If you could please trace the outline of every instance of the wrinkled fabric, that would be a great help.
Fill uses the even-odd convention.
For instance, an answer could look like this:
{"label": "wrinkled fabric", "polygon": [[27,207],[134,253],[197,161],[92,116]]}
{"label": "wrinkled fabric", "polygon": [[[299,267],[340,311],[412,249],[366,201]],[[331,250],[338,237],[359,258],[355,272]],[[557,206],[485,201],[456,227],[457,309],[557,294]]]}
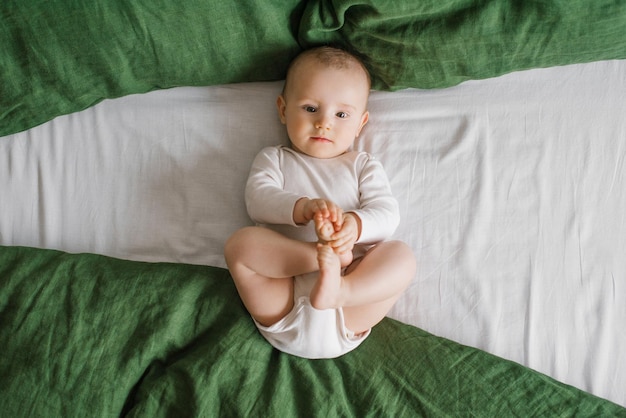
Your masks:
{"label": "wrinkled fabric", "polygon": [[303,416],[336,417],[356,416],[626,416],[626,410],[519,365],[388,319],[374,328],[370,337],[356,350],[335,360],[306,360],[275,351],[259,334],[240,301],[227,270],[191,265],[127,261],[89,254],[75,255],[48,250],[0,247],[0,342],[3,352],[0,361],[3,386],[0,396],[3,414],[14,417],[39,416],[126,416],[130,417],[213,416]]}

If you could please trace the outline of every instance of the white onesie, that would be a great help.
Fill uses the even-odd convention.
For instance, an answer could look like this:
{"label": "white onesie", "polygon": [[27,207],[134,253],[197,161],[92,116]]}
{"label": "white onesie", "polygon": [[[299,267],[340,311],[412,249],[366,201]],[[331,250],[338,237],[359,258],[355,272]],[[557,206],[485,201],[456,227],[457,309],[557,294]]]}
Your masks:
{"label": "white onesie", "polygon": [[[252,165],[245,192],[245,199],[249,215],[257,224],[274,230],[290,238],[308,242],[317,242],[317,236],[312,222],[305,226],[296,225],[293,219],[293,209],[296,202],[303,197],[329,199],[347,212],[353,212],[361,218],[362,231],[353,251],[355,258],[361,257],[370,246],[391,236],[399,224],[399,211],[397,201],[392,195],[388,179],[382,165],[368,153],[352,151],[330,159],[319,159],[295,151],[285,146],[276,146],[263,149],[256,157]],[[316,310],[307,299],[313,278],[310,274],[295,278],[294,309],[282,320],[270,327],[264,327],[257,323],[260,331],[271,344],[282,351],[308,358],[322,358],[337,357],[357,347],[369,333],[356,337],[344,326],[342,309]],[[299,327],[297,340],[293,332]],[[319,331],[326,333],[322,338]]]}

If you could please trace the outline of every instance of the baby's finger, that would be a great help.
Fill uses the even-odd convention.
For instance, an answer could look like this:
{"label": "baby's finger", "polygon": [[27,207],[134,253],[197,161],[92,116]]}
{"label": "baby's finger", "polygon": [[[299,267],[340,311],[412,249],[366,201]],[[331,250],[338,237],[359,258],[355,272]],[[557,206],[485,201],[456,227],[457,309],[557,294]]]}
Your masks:
{"label": "baby's finger", "polygon": [[344,247],[347,244],[353,245],[353,240],[352,240],[350,235],[341,232],[337,233],[336,233],[331,236],[331,246],[334,248]]}
{"label": "baby's finger", "polygon": [[334,221],[333,221],[336,232],[337,231],[341,230],[341,229],[343,225],[344,217],[344,213],[342,208],[338,207],[336,220]]}
{"label": "baby's finger", "polygon": [[326,201],[320,199],[316,199],[315,202],[315,207],[314,211],[316,215],[319,214],[323,217],[325,218],[329,216],[329,210]]}
{"label": "baby's finger", "polygon": [[335,253],[339,254],[343,253],[347,251],[351,251],[353,249],[354,245],[350,241],[344,242],[340,242],[334,241],[336,242],[332,242],[331,246],[333,249]]}
{"label": "baby's finger", "polygon": [[337,206],[333,204],[335,203],[329,202],[327,202],[328,211],[327,216],[330,221],[334,223],[335,221],[336,223],[337,215]]}
{"label": "baby's finger", "polygon": [[333,240],[350,239],[356,240],[356,231],[348,224],[344,223],[333,235]]}

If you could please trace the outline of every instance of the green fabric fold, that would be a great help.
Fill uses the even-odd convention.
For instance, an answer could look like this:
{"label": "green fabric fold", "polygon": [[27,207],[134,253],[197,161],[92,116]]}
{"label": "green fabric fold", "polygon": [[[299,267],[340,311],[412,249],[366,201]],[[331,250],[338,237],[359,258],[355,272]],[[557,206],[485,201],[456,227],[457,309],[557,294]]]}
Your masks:
{"label": "green fabric fold", "polygon": [[7,0],[0,3],[0,117],[0,136],[26,129],[61,115],[84,109],[104,99],[178,86],[223,84],[245,81],[275,80],[282,77],[286,66],[299,49],[291,29],[296,23],[291,20],[299,2],[293,0],[262,2],[228,2],[213,0],[188,0],[184,2],[165,0],[142,1],[138,0],[81,2],[73,0]]}
{"label": "green fabric fold", "polygon": [[482,79],[501,75],[512,71],[626,57],[626,4],[608,1],[590,2],[579,0],[568,2],[475,1],[471,0],[410,2],[399,0],[380,1],[376,0],[347,1],[343,0],[310,1],[304,14],[299,34],[301,44],[311,45],[326,42],[336,43],[360,53],[365,57],[374,76],[374,89],[393,90],[412,87],[425,88],[439,88],[451,86],[470,79]]}

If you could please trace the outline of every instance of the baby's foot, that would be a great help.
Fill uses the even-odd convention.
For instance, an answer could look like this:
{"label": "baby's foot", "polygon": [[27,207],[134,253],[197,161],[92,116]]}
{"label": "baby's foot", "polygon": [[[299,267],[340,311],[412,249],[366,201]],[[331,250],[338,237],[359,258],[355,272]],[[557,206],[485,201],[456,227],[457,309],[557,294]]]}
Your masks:
{"label": "baby's foot", "polygon": [[352,263],[353,259],[353,255],[352,251],[348,251],[338,254],[338,255],[340,262],[341,267],[347,267]]}
{"label": "baby's foot", "polygon": [[320,216],[316,216],[314,219],[316,233],[320,242],[325,243],[329,242],[334,232],[334,227],[331,221],[327,218],[323,218]]}
{"label": "baby's foot", "polygon": [[310,296],[311,305],[317,309],[324,309],[335,308],[341,306],[341,302],[340,298],[343,279],[341,275],[341,266],[340,259],[329,245],[318,244],[317,249],[317,255],[319,266],[319,277],[312,290]]}

